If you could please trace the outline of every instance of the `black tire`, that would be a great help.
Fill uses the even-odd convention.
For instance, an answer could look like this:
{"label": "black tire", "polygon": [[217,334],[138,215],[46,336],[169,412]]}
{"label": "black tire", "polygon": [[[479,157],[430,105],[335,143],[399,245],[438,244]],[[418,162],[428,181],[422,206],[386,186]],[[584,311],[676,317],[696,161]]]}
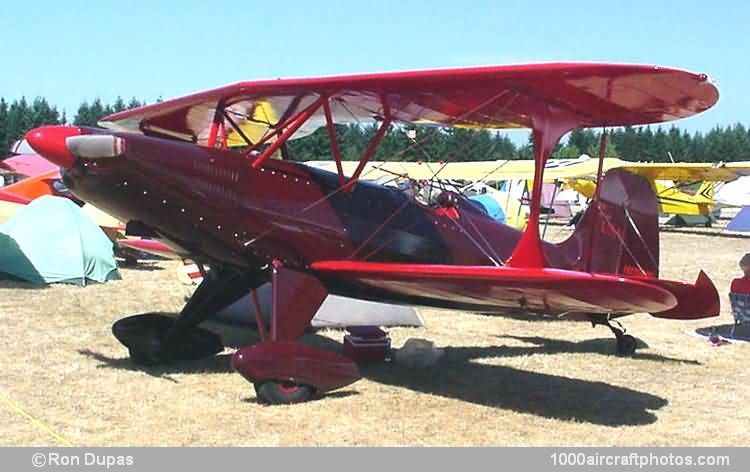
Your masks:
{"label": "black tire", "polygon": [[147,313],[127,317],[117,321],[112,327],[113,334],[122,344],[128,348],[131,360],[135,365],[150,366],[171,363],[175,361],[192,361],[212,356],[222,351],[224,347],[219,336],[212,332],[198,327],[191,327],[185,331],[180,340],[166,356],[162,349],[162,343],[174,322],[175,318],[157,313]]}
{"label": "black tire", "polygon": [[253,383],[259,401],[266,404],[277,405],[299,403],[307,401],[311,399],[315,393],[315,389],[311,386],[307,385],[301,385],[290,382],[265,381]]}
{"label": "black tire", "polygon": [[634,354],[637,347],[637,343],[636,338],[630,335],[625,334],[617,338],[617,351],[618,355],[625,356],[630,356]]}
{"label": "black tire", "polygon": [[140,366],[154,366],[159,364],[158,360],[153,358],[150,354],[142,352],[132,347],[128,349],[130,361],[134,364]]}

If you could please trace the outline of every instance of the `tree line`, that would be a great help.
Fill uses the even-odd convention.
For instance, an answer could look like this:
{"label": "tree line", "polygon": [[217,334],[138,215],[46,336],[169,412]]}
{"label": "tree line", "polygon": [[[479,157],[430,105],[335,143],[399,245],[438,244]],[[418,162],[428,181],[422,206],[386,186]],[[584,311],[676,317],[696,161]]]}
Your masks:
{"label": "tree line", "polygon": [[[750,161],[750,129],[738,123],[730,126],[717,126],[707,132],[698,131],[691,133],[676,126],[645,126],[609,129],[606,155],[632,161],[667,162],[715,162]],[[427,161],[449,160],[454,161],[514,159],[532,159],[531,142],[518,145],[504,133],[481,129],[446,128],[429,126],[412,127],[412,125],[393,125],[382,141],[373,159],[380,160]],[[128,102],[119,97],[111,104],[104,103],[99,99],[82,103],[71,121],[65,113],[40,96],[30,101],[25,98],[10,101],[0,98],[0,157],[7,155],[11,144],[32,128],[43,125],[67,124],[95,126],[100,119],[109,114],[145,105],[147,102],[132,98]],[[358,160],[377,130],[377,125],[336,125],[339,148],[345,160]],[[324,127],[305,137],[291,141],[288,146],[291,158],[298,160],[327,160],[331,156],[327,132]],[[598,153],[600,130],[580,129],[570,133],[553,152],[554,157],[573,158],[585,153],[595,157]]]}
{"label": "tree line", "polygon": [[141,106],[146,103],[133,98],[126,103],[120,96],[111,104],[105,104],[98,98],[89,103],[85,101],[79,107],[72,121],[68,119],[65,112],[52,105],[44,98],[38,97],[29,102],[25,97],[9,102],[0,96],[0,158],[8,155],[10,148],[15,141],[22,138],[26,132],[36,127],[44,125],[54,125],[71,124],[83,126],[95,126],[101,118],[110,114]]}

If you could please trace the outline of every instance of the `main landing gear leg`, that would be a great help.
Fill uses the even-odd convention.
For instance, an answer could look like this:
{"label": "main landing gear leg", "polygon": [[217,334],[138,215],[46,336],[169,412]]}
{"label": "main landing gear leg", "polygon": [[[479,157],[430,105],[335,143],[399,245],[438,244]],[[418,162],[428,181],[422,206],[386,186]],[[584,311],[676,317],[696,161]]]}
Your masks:
{"label": "main landing gear leg", "polygon": [[[605,324],[607,325],[616,337],[617,354],[621,356],[630,356],[635,353],[637,346],[636,338],[627,334],[625,329],[619,322],[612,320],[607,320]],[[616,326],[612,325],[612,321],[618,325]]]}
{"label": "main landing gear leg", "polygon": [[115,337],[128,348],[131,360],[138,365],[158,365],[183,360],[195,360],[213,355],[225,349],[219,337],[211,332],[196,326],[214,315],[217,311],[235,301],[247,292],[248,287],[256,287],[263,282],[262,275],[223,270],[217,268],[205,274],[203,281],[185,305],[177,318],[154,313],[135,315],[121,319],[113,325],[112,330]]}
{"label": "main landing gear leg", "polygon": [[272,276],[272,308],[270,334],[261,333],[262,342],[239,349],[232,357],[232,367],[254,385],[259,401],[270,404],[286,404],[307,401],[316,394],[340,388],[360,379],[358,368],[352,360],[336,353],[304,345],[298,340],[302,335],[328,294],[318,279],[311,275],[286,268],[275,261]]}

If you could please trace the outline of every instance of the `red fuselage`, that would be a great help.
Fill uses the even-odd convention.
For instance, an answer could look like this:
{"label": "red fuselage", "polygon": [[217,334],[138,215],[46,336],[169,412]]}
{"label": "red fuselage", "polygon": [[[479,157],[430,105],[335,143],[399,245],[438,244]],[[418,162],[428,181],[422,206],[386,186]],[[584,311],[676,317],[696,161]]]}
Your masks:
{"label": "red fuselage", "polygon": [[[486,265],[492,262],[469,238],[480,238],[470,223],[456,224],[454,220],[417,201],[399,190],[361,181],[351,191],[341,190],[336,174],[288,161],[269,160],[258,170],[251,168],[251,160],[236,152],[213,149],[162,139],[126,134],[127,148],[124,155],[106,159],[80,160],[64,174],[65,183],[77,196],[93,202],[125,221],[137,220],[204,261],[251,269],[277,259],[294,268],[304,268],[316,260],[344,259],[378,261]],[[478,209],[468,205],[461,209],[493,244],[501,257],[508,257],[519,235],[517,230],[498,224]],[[467,225],[470,237],[460,230]]]}
{"label": "red fuselage", "polygon": [[[138,221],[152,229],[160,236],[184,249],[186,254],[209,264],[221,264],[246,270],[256,270],[275,259],[292,268],[307,269],[311,263],[321,260],[357,260],[462,265],[493,265],[490,257],[503,261],[510,255],[520,235],[516,229],[498,223],[464,200],[458,203],[458,220],[425,205],[399,190],[361,181],[351,191],[341,190],[337,175],[290,161],[268,160],[260,170],[250,166],[252,160],[232,151],[212,149],[176,141],[123,133],[127,143],[124,155],[108,158],[87,160],[79,159],[64,174],[64,182],[75,195],[98,206],[124,221]],[[558,267],[570,268],[573,264],[556,245],[547,245],[547,255]],[[352,292],[346,281],[327,278],[327,284],[333,293]]]}

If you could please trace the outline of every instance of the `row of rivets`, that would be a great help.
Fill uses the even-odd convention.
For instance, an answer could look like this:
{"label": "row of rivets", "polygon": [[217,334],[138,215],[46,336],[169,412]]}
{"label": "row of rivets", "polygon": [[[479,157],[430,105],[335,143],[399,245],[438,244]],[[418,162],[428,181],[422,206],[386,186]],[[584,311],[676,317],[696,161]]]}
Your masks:
{"label": "row of rivets", "polygon": [[[288,174],[281,172],[278,173],[282,176],[282,178],[286,179],[290,176]],[[271,175],[276,175],[277,171],[273,170],[270,171]],[[265,173],[266,169],[262,167],[261,169],[260,167],[260,172]],[[298,182],[300,181],[299,177],[295,177],[293,181]],[[305,182],[306,185],[311,185],[311,181],[307,180]]]}
{"label": "row of rivets", "polygon": [[[268,260],[272,260],[271,256],[266,255],[262,254],[258,254],[256,250],[251,248],[250,251],[255,254]],[[248,241],[244,243],[245,248],[246,247],[250,246],[254,241]],[[127,188],[128,182],[123,180],[122,186]],[[205,218],[203,216],[199,216],[199,222],[204,222]],[[289,264],[289,260],[285,258],[281,260],[285,264]],[[241,236],[236,232],[232,235],[237,239]],[[186,213],[186,209],[181,207],[180,211],[182,214]],[[216,227],[217,231],[222,229],[222,225],[217,225]],[[143,190],[143,196],[148,195],[148,190]],[[165,205],[167,204],[167,200],[162,198],[162,204]],[[340,248],[344,248],[345,245],[342,241],[339,245]],[[282,174],[282,178],[288,178],[288,174]],[[295,182],[299,182],[299,178],[295,176]],[[306,181],[307,186],[311,184],[310,181]],[[272,171],[272,175],[275,175],[275,171]],[[344,232],[346,232],[348,228],[344,228]],[[263,172],[266,170],[262,169],[260,170]]]}

